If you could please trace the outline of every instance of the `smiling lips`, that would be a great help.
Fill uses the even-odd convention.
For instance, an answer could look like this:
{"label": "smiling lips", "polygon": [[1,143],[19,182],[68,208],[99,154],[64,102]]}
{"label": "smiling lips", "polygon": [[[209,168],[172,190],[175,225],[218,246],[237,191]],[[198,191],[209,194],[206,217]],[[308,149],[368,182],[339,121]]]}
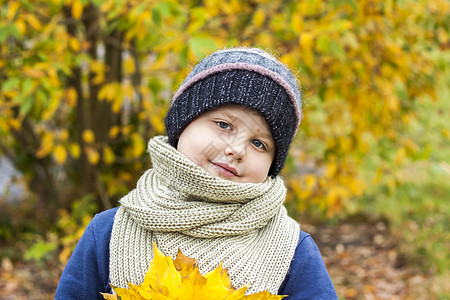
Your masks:
{"label": "smiling lips", "polygon": [[233,177],[238,176],[237,170],[225,163],[216,163],[212,162],[212,163],[216,168],[219,172],[227,177]]}

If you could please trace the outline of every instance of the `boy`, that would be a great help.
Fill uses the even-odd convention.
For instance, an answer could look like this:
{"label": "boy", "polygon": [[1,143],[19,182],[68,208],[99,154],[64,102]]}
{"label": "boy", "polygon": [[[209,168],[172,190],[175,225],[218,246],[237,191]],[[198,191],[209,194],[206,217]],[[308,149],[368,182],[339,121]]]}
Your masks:
{"label": "boy", "polygon": [[152,259],[152,244],[155,240],[162,253],[175,257],[178,248],[187,256],[196,258],[201,274],[213,270],[223,261],[235,289],[249,284],[247,294],[268,290],[272,294],[289,295],[289,299],[338,299],[320,254],[310,236],[300,230],[299,225],[287,215],[283,204],[287,190],[279,174],[286,160],[287,152],[301,120],[301,96],[295,79],[291,72],[272,56],[262,50],[250,48],[236,48],[216,52],[200,62],[187,77],[175,95],[165,121],[168,137],[155,137],[149,141],[149,150],[154,166],[139,179],[136,188],[120,200],[121,207],[99,214],[93,219],[80,240],[61,277],[55,298],[101,299],[99,292],[110,291],[109,284],[127,289],[127,281],[136,284],[141,283]]}

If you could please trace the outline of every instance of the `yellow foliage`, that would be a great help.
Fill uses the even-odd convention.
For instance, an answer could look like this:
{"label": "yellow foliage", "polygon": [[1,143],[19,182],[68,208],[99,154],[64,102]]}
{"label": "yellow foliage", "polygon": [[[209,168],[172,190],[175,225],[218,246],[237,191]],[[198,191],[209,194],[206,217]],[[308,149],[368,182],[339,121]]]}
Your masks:
{"label": "yellow foliage", "polygon": [[124,69],[127,74],[131,74],[135,72],[135,66],[134,59],[130,58],[129,58],[124,61]]}
{"label": "yellow foliage", "polygon": [[260,9],[256,11],[253,17],[253,23],[256,28],[258,28],[262,26],[266,18],[265,14],[263,10]]}
{"label": "yellow foliage", "polygon": [[123,126],[122,128],[121,126],[121,131],[122,135],[127,136],[133,131],[133,127],[131,126]]}
{"label": "yellow foliage", "polygon": [[71,12],[73,17],[78,20],[80,19],[83,11],[83,5],[81,2],[81,0],[73,0],[72,3],[72,7]]}
{"label": "yellow foliage", "polygon": [[329,162],[326,167],[326,177],[330,178],[334,176],[338,170],[338,165],[334,162]]}
{"label": "yellow foliage", "polygon": [[292,27],[296,34],[301,34],[303,30],[303,18],[301,13],[295,12],[297,13],[293,13],[292,18]]}
{"label": "yellow foliage", "polygon": [[111,108],[112,112],[117,113],[119,113],[121,109],[123,101],[123,99],[122,95],[118,94],[113,100],[113,102]]}
{"label": "yellow foliage", "polygon": [[145,142],[142,137],[138,134],[137,133],[133,133],[131,136],[132,142],[132,156],[134,157],[138,157],[142,155],[145,151]]}
{"label": "yellow foliage", "polygon": [[351,193],[356,196],[361,196],[363,192],[366,188],[366,184],[364,180],[357,178],[354,177],[356,176],[351,176],[347,175],[347,176],[344,175],[340,177],[340,181],[344,186],[348,187]]}
{"label": "yellow foliage", "polygon": [[120,178],[124,180],[124,181],[128,181],[131,180],[132,177],[130,173],[128,172],[122,171],[118,173],[119,177]]}
{"label": "yellow foliage", "polygon": [[70,137],[69,132],[67,129],[63,129],[63,131],[62,129],[59,135],[60,140],[63,141],[67,141],[69,137]]}
{"label": "yellow foliage", "polygon": [[410,138],[407,138],[403,140],[403,143],[405,147],[405,151],[406,149],[408,153],[414,154],[418,151],[418,147],[416,143]]}
{"label": "yellow foliage", "polygon": [[76,90],[72,87],[71,87],[66,90],[66,101],[69,107],[73,107],[75,106],[77,102],[77,98],[78,96]]}
{"label": "yellow foliage", "polygon": [[114,126],[109,129],[109,137],[112,139],[116,138],[120,132],[120,127],[118,126]]}
{"label": "yellow foliage", "polygon": [[15,20],[14,24],[18,30],[21,35],[25,34],[26,30],[26,25],[23,19],[20,19],[16,21]]}
{"label": "yellow foliage", "polygon": [[[257,0],[250,4],[240,0],[177,1],[131,0],[127,1],[107,0],[102,1],[66,0],[38,1],[31,5],[21,5],[22,1],[12,0],[0,4],[3,18],[0,22],[1,55],[0,66],[4,79],[0,88],[0,134],[8,134],[4,147],[16,146],[22,143],[9,134],[12,129],[21,130],[24,123],[44,124],[45,133],[36,155],[37,159],[53,154],[56,163],[66,161],[59,147],[55,153],[54,144],[63,142],[72,158],[78,159],[84,150],[92,163],[117,164],[117,157],[126,157],[131,164],[118,166],[133,175],[132,165],[145,151],[145,143],[131,134],[138,131],[145,142],[151,135],[164,133],[164,118],[171,94],[179,85],[193,64],[216,48],[238,46],[254,46],[273,50],[292,70],[298,70],[305,101],[305,117],[302,122],[299,148],[305,157],[291,155],[294,167],[285,172],[294,191],[288,195],[300,200],[298,207],[305,207],[312,203],[320,203],[324,209],[343,206],[329,190],[337,186],[347,189],[348,193],[336,193],[345,201],[364,192],[365,186],[359,167],[368,155],[376,155],[390,166],[403,163],[421,152],[422,146],[398,137],[415,113],[417,98],[424,94],[436,99],[436,83],[448,63],[445,54],[450,38],[447,24],[450,5],[448,0],[282,1]],[[77,142],[78,128],[109,130],[107,143],[94,146],[96,136],[84,136],[91,149],[81,149]],[[295,174],[302,164],[310,164],[312,174],[305,177]],[[58,135],[62,128],[70,128],[72,134],[63,140]],[[374,182],[385,183],[383,170],[375,175]],[[135,177],[131,175],[118,181],[124,185]],[[394,147],[383,147],[382,139],[390,140]],[[442,129],[442,138],[450,138],[449,129]],[[92,17],[92,21],[83,20],[83,10]],[[113,150],[104,146],[111,142],[117,143]],[[345,162],[349,157],[355,163],[345,166]],[[112,173],[95,168],[103,175]],[[374,145],[379,146],[375,154],[371,151]],[[395,189],[395,182],[390,180],[389,186]]]}
{"label": "yellow foliage", "polygon": [[98,151],[94,148],[90,147],[86,147],[85,151],[87,156],[87,158],[90,164],[95,165],[97,165],[99,161],[100,157]]}
{"label": "yellow foliage", "polygon": [[74,158],[79,158],[81,153],[81,149],[79,145],[80,144],[74,143],[72,143],[69,148],[71,155]]}
{"label": "yellow foliage", "polygon": [[69,39],[69,47],[75,52],[81,51],[80,50],[81,47],[79,42],[77,38],[72,37],[70,38]]}
{"label": "yellow foliage", "polygon": [[304,64],[310,67],[314,67],[314,57],[313,50],[312,52],[314,42],[312,34],[307,32],[302,32],[304,33],[301,33],[299,38],[300,46],[302,50],[302,60]]}
{"label": "yellow foliage", "polygon": [[113,287],[117,295],[101,293],[105,299],[110,299],[117,300],[119,296],[121,300],[127,300],[154,299],[181,300],[191,300],[204,299],[215,300],[262,299],[283,299],[285,296],[272,295],[266,291],[246,296],[245,294],[247,287],[243,287],[236,291],[232,286],[226,269],[223,269],[221,264],[214,270],[202,276],[195,264],[195,260],[187,257],[179,251],[175,260],[173,261],[170,256],[166,256],[157,248],[156,243],[153,243],[153,259],[142,283],[138,285],[128,283],[129,287],[128,289]]}
{"label": "yellow foliage", "polygon": [[114,162],[115,158],[114,152],[112,150],[109,146],[106,146],[103,150],[103,158],[104,162],[108,165],[110,165]]}
{"label": "yellow foliage", "polygon": [[86,143],[91,144],[95,142],[95,135],[93,131],[89,129],[85,129],[82,134],[82,138]]}
{"label": "yellow foliage", "polygon": [[24,67],[23,70],[24,74],[29,77],[34,78],[42,78],[44,76],[44,72],[41,70],[34,68],[28,67]]}
{"label": "yellow foliage", "polygon": [[[55,68],[50,67],[49,69],[48,67],[48,72],[49,80],[52,86],[56,88],[60,87],[61,83],[60,82],[56,71]],[[57,93],[59,97],[60,91],[57,92],[55,92],[56,95]]]}
{"label": "yellow foliage", "polygon": [[21,122],[17,119],[13,119],[15,118],[9,120],[9,125],[13,128],[17,130],[20,129],[21,125]]}
{"label": "yellow foliage", "polygon": [[72,253],[72,250],[68,247],[64,247],[61,251],[58,256],[58,260],[63,264],[66,264]]}
{"label": "yellow foliage", "polygon": [[130,83],[126,82],[127,83],[122,84],[121,88],[122,90],[122,94],[128,98],[128,99],[132,100],[133,98],[134,93],[134,89],[132,85]]}
{"label": "yellow foliage", "polygon": [[25,20],[29,23],[28,24],[38,31],[42,29],[42,26],[36,16],[32,14],[26,14],[25,16]]}
{"label": "yellow foliage", "polygon": [[107,84],[103,85],[103,86],[99,92],[98,96],[99,100],[113,101],[117,96],[117,85],[114,83],[109,83],[111,84]]}
{"label": "yellow foliage", "polygon": [[55,97],[53,97],[50,101],[50,105],[46,108],[42,115],[42,119],[45,121],[47,121],[51,119],[54,115],[60,104],[60,99]]}
{"label": "yellow foliage", "polygon": [[12,20],[13,20],[20,5],[19,1],[10,1],[9,4],[9,8],[7,14],[7,19],[11,21]]}
{"label": "yellow foliage", "polygon": [[442,130],[442,134],[446,139],[450,139],[450,130],[446,128],[443,128]]}
{"label": "yellow foliage", "polygon": [[150,117],[150,121],[153,127],[154,127],[156,131],[161,133],[164,132],[165,129],[163,120],[164,119],[159,116],[154,114],[153,113]]}
{"label": "yellow foliage", "polygon": [[41,158],[47,155],[52,151],[54,142],[54,137],[53,133],[49,132],[48,132],[44,134],[44,135],[41,142],[41,146],[38,149],[36,153],[36,157]]}
{"label": "yellow foliage", "polygon": [[67,158],[67,152],[63,145],[59,144],[60,145],[57,145],[53,151],[53,156],[56,162],[60,165],[64,164]]}
{"label": "yellow foliage", "polygon": [[[90,71],[95,75],[92,79],[92,82],[95,84],[99,84],[103,83],[105,79],[104,76],[106,67],[105,66],[103,62],[96,60],[90,62]],[[99,97],[101,100],[100,96]]]}

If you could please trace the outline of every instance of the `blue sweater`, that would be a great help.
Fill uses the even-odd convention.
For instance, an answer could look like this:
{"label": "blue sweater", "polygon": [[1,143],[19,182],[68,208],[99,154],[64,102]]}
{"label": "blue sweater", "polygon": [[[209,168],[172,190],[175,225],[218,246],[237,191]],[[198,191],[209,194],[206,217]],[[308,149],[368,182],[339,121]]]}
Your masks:
{"label": "blue sweater", "polygon": [[[109,244],[114,218],[117,208],[113,208],[96,215],[87,227],[76,247],[61,276],[56,292],[55,299],[104,299],[99,292],[112,292],[109,283]],[[334,288],[318,248],[309,234],[301,231],[298,245],[288,273],[279,290],[279,295],[289,295],[288,299],[332,299],[338,299]]]}

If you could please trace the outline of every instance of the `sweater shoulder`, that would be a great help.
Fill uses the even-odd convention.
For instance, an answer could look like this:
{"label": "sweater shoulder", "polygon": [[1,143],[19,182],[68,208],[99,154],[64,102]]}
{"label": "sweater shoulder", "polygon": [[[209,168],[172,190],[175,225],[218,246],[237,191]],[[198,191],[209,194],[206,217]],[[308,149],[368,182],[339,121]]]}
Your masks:
{"label": "sweater shoulder", "polygon": [[312,236],[308,233],[301,230],[300,231],[299,238],[298,247],[305,239],[308,240],[307,238]]}
{"label": "sweater shoulder", "polygon": [[111,224],[111,227],[114,220],[114,217],[119,207],[115,207],[101,212],[95,215],[92,221],[93,222],[97,224],[101,224],[106,225]]}

